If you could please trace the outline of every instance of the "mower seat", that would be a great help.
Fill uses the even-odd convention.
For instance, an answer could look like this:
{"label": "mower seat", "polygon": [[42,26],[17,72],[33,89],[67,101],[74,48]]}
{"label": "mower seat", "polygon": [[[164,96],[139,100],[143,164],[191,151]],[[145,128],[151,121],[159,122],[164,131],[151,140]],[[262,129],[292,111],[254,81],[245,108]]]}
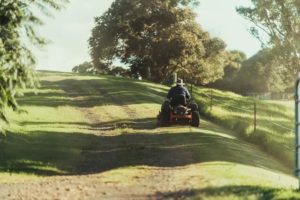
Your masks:
{"label": "mower seat", "polygon": [[180,105],[185,106],[187,105],[186,98],[184,95],[178,95],[173,98],[171,100],[170,104],[173,108],[178,106]]}

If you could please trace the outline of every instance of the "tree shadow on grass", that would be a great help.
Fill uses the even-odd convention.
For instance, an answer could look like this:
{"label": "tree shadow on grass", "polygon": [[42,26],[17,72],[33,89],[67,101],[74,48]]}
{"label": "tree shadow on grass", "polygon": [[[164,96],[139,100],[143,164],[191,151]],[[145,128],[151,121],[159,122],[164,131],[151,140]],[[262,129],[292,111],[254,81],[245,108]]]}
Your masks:
{"label": "tree shadow on grass", "polygon": [[181,191],[166,193],[158,193],[155,195],[155,199],[178,199],[180,196],[180,199],[186,199],[190,198],[199,199],[205,199],[207,198],[212,199],[216,198],[220,199],[226,197],[229,199],[228,196],[235,199],[237,198],[242,199],[254,199],[263,200],[282,199],[291,200],[300,199],[300,194],[295,190],[286,190],[268,187],[252,186],[244,185],[246,186],[232,186],[216,187],[212,187],[201,189],[181,190]]}
{"label": "tree shadow on grass", "polygon": [[270,158],[255,147],[232,138],[212,133],[205,130],[189,131],[183,128],[183,132],[175,133],[167,132],[167,129],[163,129],[156,133],[152,133],[156,131],[138,130],[134,134],[125,132],[120,135],[103,135],[83,134],[78,132],[72,133],[66,133],[55,131],[31,131],[30,133],[22,134],[8,133],[6,138],[0,141],[0,171],[32,173],[40,175],[79,174],[91,174],[103,172],[122,167],[146,165],[146,166],[169,167],[184,166],[192,164],[208,162],[221,161],[236,163],[274,170],[282,171],[286,170],[278,166],[277,162]]}
{"label": "tree shadow on grass", "polygon": [[14,173],[26,173],[49,176],[51,175],[68,174],[73,171],[73,165],[79,162],[82,147],[88,139],[85,135],[77,133],[66,133],[38,131],[31,131],[33,132],[20,134],[7,132],[6,136],[0,140],[0,171]]}
{"label": "tree shadow on grass", "polygon": [[136,134],[122,135],[110,138],[108,144],[111,148],[106,148],[101,137],[97,140],[93,140],[91,144],[83,151],[86,159],[81,168],[84,173],[96,173],[108,170],[117,165],[118,167],[142,165],[168,167],[183,166],[191,164],[220,161],[236,163],[268,169],[285,171],[283,170],[287,170],[265,154],[259,151],[256,147],[238,140],[224,136],[216,135],[203,131],[198,132],[185,132],[174,134],[170,133],[154,134]]}

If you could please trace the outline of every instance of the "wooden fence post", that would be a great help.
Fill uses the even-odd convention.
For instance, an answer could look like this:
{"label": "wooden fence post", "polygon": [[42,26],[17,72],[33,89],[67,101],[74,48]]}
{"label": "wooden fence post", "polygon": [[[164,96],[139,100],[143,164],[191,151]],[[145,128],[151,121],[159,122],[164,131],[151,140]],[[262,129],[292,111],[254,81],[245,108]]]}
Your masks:
{"label": "wooden fence post", "polygon": [[256,117],[257,113],[257,109],[256,102],[254,102],[254,132],[256,132],[257,127],[256,129],[257,123],[257,115]]}
{"label": "wooden fence post", "polygon": [[213,102],[212,89],[210,91],[210,110],[212,111]]}

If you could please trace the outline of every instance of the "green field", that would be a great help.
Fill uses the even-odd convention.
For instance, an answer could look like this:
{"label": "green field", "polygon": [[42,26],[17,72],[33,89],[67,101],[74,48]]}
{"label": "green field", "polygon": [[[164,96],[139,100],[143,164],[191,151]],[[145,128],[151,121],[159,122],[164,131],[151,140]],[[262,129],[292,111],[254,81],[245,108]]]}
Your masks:
{"label": "green field", "polygon": [[[280,103],[258,102],[259,116],[258,131],[253,134],[250,114],[228,109],[228,105],[241,107],[251,106],[253,100],[230,93],[225,93],[214,90],[214,98],[227,103],[214,105],[212,110],[209,109],[209,100],[204,97],[203,93],[210,93],[207,89],[195,89],[195,99],[201,104],[201,112],[207,115],[207,119],[202,119],[200,128],[183,127],[179,126],[156,128],[156,116],[165,97],[168,87],[148,82],[105,76],[82,76],[69,73],[40,72],[41,86],[37,91],[28,90],[19,100],[21,106],[24,111],[20,113],[8,112],[11,123],[5,126],[6,134],[1,136],[0,145],[0,184],[23,183],[48,179],[44,177],[61,176],[74,177],[79,175],[84,176],[96,176],[100,176],[102,182],[116,182],[124,187],[138,187],[144,184],[145,190],[156,198],[227,199],[300,199],[300,195],[294,190],[298,184],[296,179],[292,177],[293,171],[291,167],[293,134],[289,132],[283,132],[274,126],[267,126],[268,114],[272,114],[272,120],[292,128],[293,109]],[[152,185],[157,185],[162,190],[152,194]],[[285,155],[287,159],[280,159]]]}
{"label": "green field", "polygon": [[[294,146],[294,103],[290,101],[264,101],[248,97],[244,97],[230,92],[223,92],[216,90],[212,90],[213,102],[212,110],[210,107],[211,101],[210,97],[211,91],[210,89],[199,89],[195,91],[195,96],[198,100],[201,106],[202,113],[215,122],[236,132],[243,139],[257,145],[265,151],[280,160],[287,166],[292,169],[294,164],[294,156],[293,152]],[[254,102],[256,105],[256,131],[254,131]]]}

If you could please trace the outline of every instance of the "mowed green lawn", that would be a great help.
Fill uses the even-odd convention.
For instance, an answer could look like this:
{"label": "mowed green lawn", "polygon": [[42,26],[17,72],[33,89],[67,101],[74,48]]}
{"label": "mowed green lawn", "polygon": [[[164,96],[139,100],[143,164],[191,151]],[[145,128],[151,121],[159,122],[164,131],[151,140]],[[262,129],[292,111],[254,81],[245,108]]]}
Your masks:
{"label": "mowed green lawn", "polygon": [[153,167],[165,168],[169,170],[183,169],[173,174],[173,184],[182,184],[182,180],[189,176],[190,183],[184,190],[160,193],[159,198],[174,198],[180,196],[188,198],[221,199],[276,199],[300,198],[299,194],[292,190],[297,187],[297,180],[292,177],[293,169],[288,168],[279,160],[262,151],[259,147],[241,140],[236,133],[225,129],[208,121],[202,120],[200,129],[188,127],[172,127],[156,128],[155,119],[168,89],[167,87],[151,83],[107,76],[81,76],[68,73],[58,73],[42,72],[40,75],[42,86],[36,94],[32,91],[27,91],[25,96],[19,99],[20,104],[25,112],[18,114],[9,111],[10,125],[4,125],[7,130],[6,135],[1,137],[0,150],[0,183],[38,180],[44,177],[55,175],[102,174],[106,180],[123,182],[134,185],[134,181],[128,183],[128,176],[133,177],[144,173]]}

